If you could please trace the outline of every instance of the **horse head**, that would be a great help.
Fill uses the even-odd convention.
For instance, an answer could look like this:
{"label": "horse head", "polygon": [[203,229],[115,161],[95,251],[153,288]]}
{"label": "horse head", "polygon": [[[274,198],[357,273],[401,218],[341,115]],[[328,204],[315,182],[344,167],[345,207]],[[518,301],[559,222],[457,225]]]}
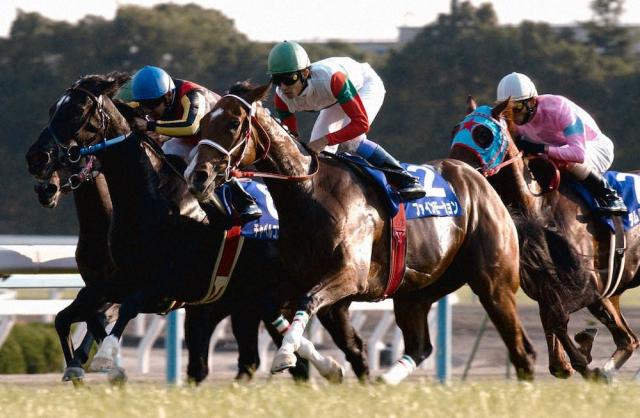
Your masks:
{"label": "horse head", "polygon": [[262,86],[254,86],[246,82],[235,84],[230,90],[228,94],[222,97],[208,114],[203,117],[200,123],[201,140],[185,173],[186,178],[189,184],[189,190],[200,200],[209,199],[213,190],[229,179],[231,170],[249,165],[256,161],[257,155],[257,136],[255,122],[258,111],[264,111],[259,102],[265,98],[270,88],[270,83]]}
{"label": "horse head", "polygon": [[31,145],[25,156],[29,171],[38,181],[35,188],[39,201],[43,206],[52,208],[56,206],[61,195],[80,186],[93,168],[93,157],[88,157],[88,161],[71,162],[68,155],[70,147],[77,145],[85,145],[98,139],[102,139],[115,125],[123,122],[111,116],[113,103],[104,97],[111,97],[123,83],[130,79],[126,73],[111,73],[105,76],[99,75],[89,75],[78,80],[49,108],[49,120],[46,127],[41,132],[35,143]]}
{"label": "horse head", "polygon": [[451,149],[449,157],[467,162],[488,177],[498,172],[504,162],[516,157],[518,152],[509,130],[508,119],[510,112],[511,104],[509,98],[493,107],[485,105],[478,107],[473,97],[469,96],[467,100],[467,115],[460,123],[455,126],[452,135]]}
{"label": "horse head", "polygon": [[68,157],[68,150],[71,146],[78,145],[84,146],[108,136],[115,126],[121,127],[126,122],[123,117],[117,118],[112,115],[118,114],[113,103],[104,97],[111,97],[123,83],[130,79],[127,74],[117,72],[106,75],[88,75],[78,80],[69,88],[63,94],[50,109],[48,125],[42,130],[38,139],[29,149],[26,155],[29,171],[34,177],[41,179],[47,179],[55,169],[71,165]]}

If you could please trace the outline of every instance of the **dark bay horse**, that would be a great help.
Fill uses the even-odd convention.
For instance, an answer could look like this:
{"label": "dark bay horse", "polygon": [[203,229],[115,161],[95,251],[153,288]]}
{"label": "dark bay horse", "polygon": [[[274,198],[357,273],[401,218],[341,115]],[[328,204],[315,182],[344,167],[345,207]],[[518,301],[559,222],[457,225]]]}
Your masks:
{"label": "dark bay horse", "polygon": [[[637,227],[627,232],[626,259],[619,286],[609,298],[602,298],[606,284],[609,256],[610,232],[594,215],[572,188],[562,181],[559,189],[542,194],[534,194],[530,188],[534,178],[512,139],[511,104],[507,101],[498,104],[486,115],[471,120],[470,116],[482,113],[471,97],[468,101],[467,125],[463,122],[455,128],[450,157],[465,161],[485,174],[502,199],[525,223],[517,222],[524,247],[521,252],[523,258],[522,287],[529,296],[538,301],[549,350],[551,373],[558,377],[569,377],[574,369],[586,377],[602,377],[600,369],[591,370],[586,366],[591,362],[590,349],[594,334],[582,332],[575,336],[581,347],[576,347],[567,334],[569,314],[585,307],[610,330],[616,345],[616,350],[604,367],[605,378],[611,378],[638,346],[638,339],[628,325],[620,310],[619,297],[627,289],[638,286],[640,278],[638,271],[640,263],[640,231]],[[482,155],[492,149],[503,150],[503,155],[495,159],[489,167]],[[465,134],[468,129],[475,144],[467,144],[461,139]],[[538,223],[539,227],[532,226],[531,221]],[[571,364],[565,359],[565,349]]]}
{"label": "dark bay horse", "polygon": [[[233,87],[201,121],[201,142],[185,174],[195,195],[204,200],[235,169],[254,164],[258,170],[296,181],[264,178],[279,215],[280,229],[279,250],[291,279],[282,290],[298,298],[303,296],[294,320],[274,361],[271,371],[276,372],[296,363],[293,354],[309,317],[335,304],[348,305],[352,300],[375,301],[383,298],[387,284],[390,251],[388,210],[384,199],[373,187],[369,180],[357,174],[341,161],[308,153],[259,103],[269,92],[270,84],[257,87],[241,82]],[[404,335],[405,355],[380,379],[391,384],[398,383],[432,352],[427,320],[428,311],[436,300],[467,283],[477,294],[508,348],[519,378],[533,378],[533,348],[522,327],[516,311],[515,294],[519,285],[519,248],[514,223],[499,197],[484,178],[466,164],[451,159],[432,162],[434,167],[452,186],[464,210],[461,217],[433,217],[407,221],[408,245],[407,268],[403,283],[393,297],[396,321]],[[347,343],[355,370],[362,370],[364,346],[350,339]],[[342,334],[354,335],[353,330],[346,327]]]}
{"label": "dark bay horse", "polygon": [[[259,312],[262,302],[260,298],[284,273],[279,271],[277,263],[270,262],[270,258],[274,258],[274,244],[257,240],[247,240],[228,289],[218,301],[208,304],[187,306],[185,338],[189,349],[189,377],[197,381],[203,380],[208,372],[207,363],[209,340],[217,323],[231,313],[234,334],[239,343],[239,377],[250,376],[258,366],[257,345],[257,325],[263,314]],[[109,98],[121,83],[110,77],[90,76],[77,81],[58,103],[72,108],[63,110],[58,109],[60,119],[53,118],[49,126],[31,148],[28,157],[31,172],[42,179],[49,175],[59,184],[62,172],[67,171],[64,163],[57,162],[57,157],[48,158],[42,154],[57,155],[60,147],[66,148],[76,140],[81,143],[86,136],[93,139],[95,135],[87,134],[84,119],[101,118],[96,113],[102,112],[108,121],[100,135],[107,136],[129,131],[128,126]],[[215,253],[204,254],[207,250],[215,252],[220,242],[207,246],[218,237],[222,228],[201,222],[205,218],[199,205],[186,190],[184,180],[175,182],[175,173],[168,169],[153,151],[137,142],[137,146],[154,157],[151,165],[159,170],[143,174],[162,180],[160,190],[174,196],[174,200],[166,201],[179,213],[178,218],[195,230],[195,224],[199,225],[200,235],[211,235],[212,239],[195,242],[203,245],[198,254],[205,260],[215,259]],[[87,318],[101,299],[122,301],[133,290],[132,283],[140,287],[140,277],[133,275],[124,278],[131,282],[124,284],[122,267],[113,256],[114,251],[113,242],[109,241],[109,248],[103,251],[108,263],[115,266],[115,271],[97,286],[87,286],[74,302],[77,307],[76,315],[68,323]],[[310,353],[322,374],[335,380],[342,371],[333,359],[325,359],[315,352]],[[88,194],[87,199],[94,204],[94,210],[100,201],[111,213],[113,201],[107,192],[101,195]],[[112,217],[108,217],[107,228],[102,229],[102,236],[107,238],[107,229],[111,227],[109,235],[117,225],[117,212],[113,211]],[[274,318],[264,318],[269,320],[268,327],[277,344],[282,338],[270,323]],[[67,363],[73,360],[67,356],[73,348],[61,334]],[[77,189],[77,193],[91,191],[93,183],[88,183]],[[94,186],[102,187],[104,179],[100,175]],[[303,364],[296,376],[302,377],[306,374]],[[78,216],[89,215],[79,207]],[[271,265],[271,268],[261,268],[260,262]],[[59,137],[72,138],[62,144]],[[65,124],[76,124],[82,128],[69,127]],[[95,107],[98,96],[100,101],[100,109]],[[102,340],[105,334],[103,328],[99,334]],[[68,326],[61,333],[68,336]],[[58,192],[50,196],[57,200]],[[177,272],[174,281],[182,277]],[[173,179],[174,186],[166,185]],[[54,137],[53,131],[57,132],[58,138]]]}

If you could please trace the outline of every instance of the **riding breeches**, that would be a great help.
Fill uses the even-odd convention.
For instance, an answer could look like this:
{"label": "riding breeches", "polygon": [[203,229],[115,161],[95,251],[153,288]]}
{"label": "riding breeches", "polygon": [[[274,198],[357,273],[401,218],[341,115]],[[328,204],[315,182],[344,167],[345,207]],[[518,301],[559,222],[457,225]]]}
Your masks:
{"label": "riding breeches", "polygon": [[595,171],[600,174],[608,170],[612,164],[614,155],[614,146],[610,138],[603,134],[601,134],[594,140],[586,142],[585,153],[585,161],[582,163],[572,163],[567,165],[567,171],[570,172],[580,180],[585,179],[591,170]]}
{"label": "riding breeches", "polygon": [[[364,86],[357,92],[360,98],[366,111],[370,126],[378,113],[383,103],[386,91],[383,83],[379,76],[371,69],[371,71],[367,71],[364,76]],[[338,131],[349,123],[350,119],[343,110],[338,102],[320,111],[319,115],[314,124],[310,138],[312,142],[332,132]],[[335,152],[340,144],[342,150],[354,153],[361,141],[367,139],[366,134],[362,134],[357,137],[339,144],[326,147],[324,151]]]}
{"label": "riding breeches", "polygon": [[173,137],[163,143],[162,148],[163,152],[166,154],[176,155],[181,157],[184,161],[188,163],[192,156],[191,154],[193,149],[195,149],[194,145],[192,140],[187,138],[177,138]]}

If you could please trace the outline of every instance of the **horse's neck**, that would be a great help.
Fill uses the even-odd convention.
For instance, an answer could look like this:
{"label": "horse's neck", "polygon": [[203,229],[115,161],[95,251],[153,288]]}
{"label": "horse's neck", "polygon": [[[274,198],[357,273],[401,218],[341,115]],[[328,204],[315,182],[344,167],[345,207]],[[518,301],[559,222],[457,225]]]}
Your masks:
{"label": "horse's neck", "polygon": [[93,182],[84,184],[80,187],[74,190],[73,194],[80,231],[80,235],[85,234],[97,233],[106,235],[112,211],[112,205],[104,175],[100,175],[95,178]]}
{"label": "horse's neck", "polygon": [[[309,155],[304,155],[299,146],[288,134],[282,132],[275,126],[275,122],[262,122],[263,127],[270,138],[270,146],[268,156],[254,164],[259,171],[282,174],[288,176],[303,176],[308,174],[316,168],[312,166],[313,159]],[[266,179],[265,181],[274,199],[274,203],[279,211],[286,206],[294,206],[307,201],[313,193],[312,180],[299,181]],[[261,144],[267,144],[266,138],[261,138]],[[258,136],[265,135],[258,130]],[[261,155],[259,150],[256,155]]]}
{"label": "horse's neck", "polygon": [[535,198],[529,190],[524,174],[524,163],[519,159],[504,167],[495,175],[489,179],[505,204],[523,214],[528,215],[533,215],[536,209],[535,202]]}
{"label": "horse's neck", "polygon": [[153,168],[153,162],[137,141],[137,138],[128,138],[127,140],[104,151],[100,158],[113,206],[113,210],[118,213],[119,217],[124,216],[134,218],[146,213],[150,216],[156,211],[162,212],[164,208],[163,200],[159,193],[159,175]]}

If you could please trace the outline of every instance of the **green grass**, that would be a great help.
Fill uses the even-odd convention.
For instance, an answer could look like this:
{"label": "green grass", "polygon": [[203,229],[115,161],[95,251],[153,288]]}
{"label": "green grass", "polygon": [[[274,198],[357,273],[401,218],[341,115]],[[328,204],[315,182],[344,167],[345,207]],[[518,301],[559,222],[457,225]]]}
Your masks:
{"label": "green grass", "polygon": [[537,382],[533,384],[521,384],[511,381],[486,380],[470,384],[459,383],[447,386],[425,381],[411,382],[395,387],[349,383],[341,385],[311,384],[297,385],[289,382],[257,383],[246,385],[217,383],[198,388],[188,387],[173,388],[158,384],[130,384],[123,388],[114,388],[101,383],[74,390],[72,386],[59,384],[48,388],[0,385],[0,415],[8,417],[201,417],[360,417],[555,417],[620,417],[637,415],[638,402],[638,386],[632,383],[604,385],[586,383],[581,381],[557,382]]}

